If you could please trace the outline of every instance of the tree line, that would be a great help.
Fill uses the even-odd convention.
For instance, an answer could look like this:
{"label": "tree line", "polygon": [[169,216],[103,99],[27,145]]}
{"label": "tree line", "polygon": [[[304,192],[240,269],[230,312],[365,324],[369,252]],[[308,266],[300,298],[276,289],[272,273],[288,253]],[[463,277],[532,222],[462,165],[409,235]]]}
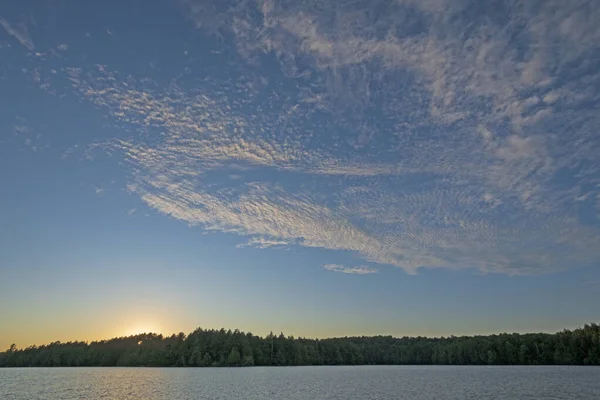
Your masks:
{"label": "tree line", "polygon": [[594,323],[574,330],[566,330],[553,334],[538,333],[526,334],[507,333],[485,336],[443,337],[439,338],[411,337],[394,338],[390,336],[360,337],[348,337],[325,339],[310,339],[271,334],[262,337],[236,330],[206,330],[199,328],[188,335],[182,333],[165,336],[159,334],[147,333],[92,342],[54,342],[47,345],[35,346],[19,349],[14,344],[0,355],[0,367],[64,367],[89,366],[203,367],[335,365],[600,365],[600,325]]}

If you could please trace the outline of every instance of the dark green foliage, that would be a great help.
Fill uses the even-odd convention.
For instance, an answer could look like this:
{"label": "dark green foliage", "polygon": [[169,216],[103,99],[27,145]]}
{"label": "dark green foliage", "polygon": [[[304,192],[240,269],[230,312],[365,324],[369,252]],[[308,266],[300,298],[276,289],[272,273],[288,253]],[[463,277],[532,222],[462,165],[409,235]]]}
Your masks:
{"label": "dark green foliage", "polygon": [[159,366],[188,367],[251,366],[328,365],[388,365],[411,364],[488,365],[600,365],[600,325],[594,323],[572,331],[567,330],[554,334],[505,334],[486,336],[438,338],[394,338],[390,336],[364,337],[349,337],[319,340],[270,335],[264,338],[238,331],[212,330],[198,329],[187,336],[182,333],[166,337],[154,334],[143,334],[90,343],[83,342],[55,343],[19,349],[14,345],[0,355],[0,367],[102,366]]}

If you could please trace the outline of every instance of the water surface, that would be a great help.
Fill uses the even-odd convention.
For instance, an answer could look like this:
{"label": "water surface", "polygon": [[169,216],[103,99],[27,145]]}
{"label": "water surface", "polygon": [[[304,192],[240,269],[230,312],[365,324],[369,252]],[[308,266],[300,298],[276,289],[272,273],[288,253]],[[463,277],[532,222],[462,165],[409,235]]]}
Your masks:
{"label": "water surface", "polygon": [[205,368],[58,368],[0,369],[0,400],[74,399],[109,399],[113,400],[134,399],[154,400],[159,399],[179,400],[188,399],[286,399],[305,400],[328,399],[353,400],[394,399],[420,400],[443,399],[457,400],[474,399],[556,399],[600,399],[600,367],[519,367],[421,366],[363,366],[357,367]]}

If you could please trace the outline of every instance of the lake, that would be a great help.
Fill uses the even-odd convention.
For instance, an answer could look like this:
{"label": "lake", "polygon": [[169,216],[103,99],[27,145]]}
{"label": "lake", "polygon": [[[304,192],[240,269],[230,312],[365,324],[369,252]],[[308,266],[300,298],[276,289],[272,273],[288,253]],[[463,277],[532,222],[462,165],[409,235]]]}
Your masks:
{"label": "lake", "polygon": [[593,367],[451,366],[380,366],[326,367],[187,368],[60,368],[0,369],[0,400],[71,399],[142,399],[146,400],[163,399],[175,400],[194,399],[289,399],[306,400],[329,399],[351,400],[398,399],[424,400],[437,399],[512,399],[600,399],[600,368]]}

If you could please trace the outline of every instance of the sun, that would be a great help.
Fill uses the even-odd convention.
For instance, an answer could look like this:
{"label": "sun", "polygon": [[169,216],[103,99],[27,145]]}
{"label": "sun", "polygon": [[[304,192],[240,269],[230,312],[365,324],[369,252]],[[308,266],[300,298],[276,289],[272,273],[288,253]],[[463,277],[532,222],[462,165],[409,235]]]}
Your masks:
{"label": "sun", "polygon": [[153,323],[143,323],[141,324],[137,324],[127,330],[125,336],[134,336],[145,333],[154,333],[158,334],[162,332],[160,328],[157,324]]}

